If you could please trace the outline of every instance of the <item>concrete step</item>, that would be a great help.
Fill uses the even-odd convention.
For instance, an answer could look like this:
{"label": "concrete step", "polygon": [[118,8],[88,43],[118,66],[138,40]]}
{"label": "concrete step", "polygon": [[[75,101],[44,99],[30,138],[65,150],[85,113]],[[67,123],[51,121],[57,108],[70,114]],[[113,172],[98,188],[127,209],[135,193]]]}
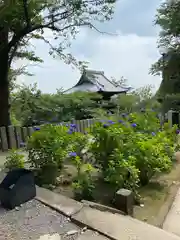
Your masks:
{"label": "concrete step", "polygon": [[154,239],[173,240],[180,240],[180,237],[177,236],[171,233],[167,232],[162,229],[153,226],[143,222],[131,217],[118,214],[113,214],[108,212],[104,212],[88,207],[84,207],[78,213],[74,214],[71,218],[73,221],[78,222],[85,225],[89,228],[102,234],[111,239],[118,240],[150,240]]}
{"label": "concrete step", "polygon": [[174,234],[175,234],[180,237],[180,188],[177,193],[173,203],[169,212],[167,215],[163,225],[163,229]]}

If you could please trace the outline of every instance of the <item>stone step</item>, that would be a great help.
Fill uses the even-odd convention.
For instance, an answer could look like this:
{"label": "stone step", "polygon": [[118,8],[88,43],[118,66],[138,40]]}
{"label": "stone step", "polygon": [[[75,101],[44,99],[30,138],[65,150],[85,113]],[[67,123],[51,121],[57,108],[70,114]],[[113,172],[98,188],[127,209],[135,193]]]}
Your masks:
{"label": "stone step", "polygon": [[109,238],[103,237],[105,236],[99,234],[96,232],[90,231],[92,230],[88,230],[82,234],[79,236],[78,236],[77,240],[109,240]]}

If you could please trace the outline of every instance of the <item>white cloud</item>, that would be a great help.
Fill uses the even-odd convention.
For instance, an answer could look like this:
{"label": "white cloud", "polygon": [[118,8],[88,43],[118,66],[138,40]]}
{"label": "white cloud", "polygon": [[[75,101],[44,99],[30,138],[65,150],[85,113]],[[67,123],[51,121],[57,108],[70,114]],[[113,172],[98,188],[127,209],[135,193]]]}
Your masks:
{"label": "white cloud", "polygon": [[[134,87],[140,87],[149,84],[154,84],[157,89],[161,80],[159,77],[154,77],[148,74],[151,64],[156,61],[159,56],[156,46],[156,37],[141,36],[143,37],[132,34],[113,36],[108,35],[92,34],[86,30],[82,30],[73,45],[71,50],[75,53],[77,58],[82,60],[82,59],[90,62],[89,67],[95,70],[103,70],[108,77],[112,76],[117,78],[117,79],[123,76],[128,79],[130,85]],[[44,60],[42,67],[32,67],[28,70],[35,72],[35,77],[20,77],[19,79],[24,81],[28,84],[32,82],[38,82],[38,86],[45,92],[53,92],[59,87],[69,88],[79,80],[80,74],[77,69],[72,69],[70,66],[66,65],[61,61],[52,59],[48,54],[48,46],[41,42],[33,42],[36,47],[37,54],[41,56]],[[16,67],[24,64],[24,61],[20,61],[16,63]]]}

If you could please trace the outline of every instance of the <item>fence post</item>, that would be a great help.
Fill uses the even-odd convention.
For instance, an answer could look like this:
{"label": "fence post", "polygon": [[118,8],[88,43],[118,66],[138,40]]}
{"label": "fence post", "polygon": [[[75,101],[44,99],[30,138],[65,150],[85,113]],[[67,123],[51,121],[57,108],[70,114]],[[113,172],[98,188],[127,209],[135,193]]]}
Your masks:
{"label": "fence post", "polygon": [[8,126],[9,141],[9,147],[10,149],[17,148],[16,139],[15,130],[13,126]]}
{"label": "fence post", "polygon": [[6,127],[0,127],[0,138],[2,151],[7,151],[8,149],[8,140],[7,136]]}
{"label": "fence post", "polygon": [[28,127],[28,136],[31,136],[34,131],[33,127]]}
{"label": "fence post", "polygon": [[74,122],[76,125],[76,131],[79,132],[80,132],[80,121],[79,120],[75,120]]}
{"label": "fence post", "polygon": [[17,148],[20,148],[21,146],[22,140],[22,136],[21,127],[20,126],[16,126],[15,128],[15,132],[17,144]]}
{"label": "fence post", "polygon": [[171,128],[172,126],[172,117],[173,111],[171,110],[170,109],[167,113],[168,122],[170,125]]}
{"label": "fence post", "polygon": [[27,127],[23,127],[22,130],[23,142],[26,142],[28,135]]}

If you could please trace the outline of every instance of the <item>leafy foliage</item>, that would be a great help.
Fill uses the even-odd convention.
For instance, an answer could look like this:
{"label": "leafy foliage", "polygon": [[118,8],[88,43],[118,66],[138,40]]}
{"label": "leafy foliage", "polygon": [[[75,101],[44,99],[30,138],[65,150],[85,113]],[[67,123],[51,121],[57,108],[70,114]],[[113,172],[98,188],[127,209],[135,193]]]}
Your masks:
{"label": "leafy foliage", "polygon": [[62,172],[65,164],[72,164],[75,168],[77,173],[73,179],[72,185],[76,198],[81,199],[92,199],[97,182],[97,178],[102,180],[111,185],[115,192],[118,188],[127,188],[133,190],[137,198],[138,195],[138,189],[140,185],[146,185],[156,173],[170,171],[172,164],[172,157],[175,151],[180,146],[176,142],[176,134],[177,126],[170,128],[168,124],[164,124],[161,128],[156,113],[151,110],[147,110],[143,112],[136,112],[128,114],[123,113],[121,116],[109,116],[106,120],[102,120],[96,123],[91,129],[87,130],[89,134],[84,134],[76,131],[76,124],[67,124],[67,126],[53,125],[45,125],[36,130],[28,140],[27,149],[31,166],[36,172],[38,184],[49,184],[57,185],[57,178]]}
{"label": "leafy foliage", "polygon": [[100,108],[101,99],[102,99],[101,95],[94,93],[88,93],[82,92],[70,94],[63,94],[60,92],[53,94],[44,94],[39,90],[38,90],[36,85],[28,86],[21,86],[17,91],[12,94],[11,101],[11,105],[12,109],[11,110],[15,119],[18,119],[22,125],[29,126],[36,124],[40,124],[46,122],[56,122],[56,123],[64,121],[69,121],[73,119],[79,120],[84,119],[92,118],[96,109]]}
{"label": "leafy foliage", "polygon": [[4,165],[5,168],[9,170],[11,170],[17,168],[24,168],[25,162],[25,160],[24,155],[17,150],[13,149],[12,151],[11,149],[10,156],[9,154],[6,158],[6,161]]}
{"label": "leafy foliage", "polygon": [[[0,56],[2,68],[0,74],[0,90],[5,92],[6,94],[0,102],[0,108],[1,112],[0,121],[0,126],[6,126],[10,124],[9,104],[9,96],[8,92],[9,88],[9,82],[8,75],[12,62],[18,58],[27,59],[32,62],[43,62],[36,54],[34,50],[30,50],[29,46],[32,39],[41,40],[48,44],[50,56],[57,57],[68,64],[72,64],[77,67],[84,68],[85,64],[81,61],[77,60],[71,53],[66,50],[71,46],[71,41],[75,38],[81,27],[86,27],[101,32],[95,25],[98,22],[110,20],[113,13],[114,5],[117,0],[83,0],[81,1],[77,0],[63,1],[61,0],[51,1],[42,0],[38,2],[23,0],[12,1],[8,6],[6,1],[2,3],[1,10],[1,22],[0,31],[2,40],[0,46]],[[51,42],[45,35],[45,30],[50,30],[56,43],[53,46]]]}
{"label": "leafy foliage", "polygon": [[[101,167],[105,179],[109,182],[114,184],[116,188],[126,187],[127,185],[134,190],[137,189],[138,183],[143,185],[148,183],[151,178],[156,172],[167,171],[171,168],[171,159],[173,151],[174,142],[167,137],[165,130],[161,132],[159,130],[159,124],[155,113],[151,112],[147,112],[145,113],[137,113],[124,116],[119,121],[115,120],[111,120],[97,123],[94,127],[92,133],[95,140],[92,146],[91,150],[95,156],[96,160]],[[175,137],[175,128],[171,133]]]}
{"label": "leafy foliage", "polygon": [[39,183],[48,184],[56,184],[56,179],[58,175],[63,168],[64,160],[68,158],[68,153],[74,150],[78,152],[85,146],[86,142],[86,135],[82,135],[82,133],[74,132],[75,124],[69,127],[59,126],[47,125],[43,126],[39,129],[33,133],[28,142],[27,149],[30,163],[32,168],[36,169]]}
{"label": "leafy foliage", "polygon": [[[166,109],[169,100],[169,108],[176,110],[178,110],[179,100],[180,85],[179,83],[180,77],[179,73],[180,61],[180,47],[179,43],[180,27],[180,19],[179,15],[180,3],[178,0],[172,1],[167,0],[163,2],[157,11],[155,22],[156,25],[160,26],[161,30],[159,37],[159,48],[163,50],[161,58],[152,66],[151,71],[152,74],[158,74],[162,73],[163,80],[160,86],[158,93],[160,99],[163,104],[163,108]],[[175,96],[177,93],[177,97]]]}
{"label": "leafy foliage", "polygon": [[[79,1],[79,0],[64,2],[60,0],[50,2],[45,0],[37,2],[24,0],[18,0],[13,3],[3,11],[1,18],[1,26],[8,26],[11,37],[8,43],[8,51],[15,57],[26,58],[32,61],[40,61],[40,59],[36,56],[34,51],[26,51],[27,41],[33,38],[39,39],[45,41],[49,45],[51,54],[58,54],[65,62],[69,63],[76,62],[74,58],[71,54],[65,54],[64,51],[69,45],[71,40],[74,38],[78,31],[78,27],[85,26],[95,29],[97,28],[92,24],[96,21],[100,21],[109,20],[113,12],[113,7],[116,0],[106,0],[100,1],[96,0],[90,1]],[[60,39],[58,46],[52,46],[48,40],[43,35],[45,29],[51,30],[55,39]]]}
{"label": "leafy foliage", "polygon": [[93,198],[93,191],[95,187],[94,180],[92,175],[94,170],[95,170],[91,164],[84,164],[81,158],[76,154],[73,156],[72,154],[71,159],[72,163],[74,164],[77,170],[77,175],[74,179],[72,184],[73,190],[74,188],[75,198],[79,200],[85,199],[90,200],[94,199]]}

